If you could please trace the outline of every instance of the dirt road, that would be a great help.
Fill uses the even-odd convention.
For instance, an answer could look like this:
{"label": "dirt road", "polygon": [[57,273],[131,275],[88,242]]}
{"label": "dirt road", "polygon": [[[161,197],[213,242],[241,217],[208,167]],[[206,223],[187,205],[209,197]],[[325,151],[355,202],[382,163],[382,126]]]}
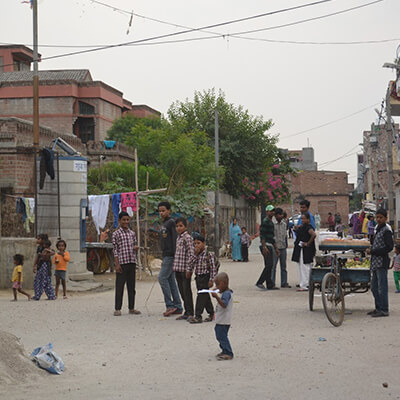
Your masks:
{"label": "dirt road", "polygon": [[353,310],[341,327],[335,328],[328,322],[322,309],[321,297],[315,296],[315,312],[308,311],[308,294],[295,292],[297,273],[295,265],[289,264],[289,281],[294,288],[263,292],[256,289],[254,284],[262,268],[261,256],[252,254],[250,263],[222,262],[221,270],[228,271],[235,298],[233,322],[230,337],[235,357],[233,361],[216,361],[215,356],[219,351],[214,335],[213,322],[194,325],[161,316],[164,309],[161,292],[157,282],[142,281],[137,283],[137,308],[144,313],[140,316],[128,315],[125,302],[122,317],[113,317],[113,291],[70,296],[68,300],[29,302],[23,297],[16,303],[10,303],[11,291],[0,293],[0,329],[14,334],[20,338],[27,352],[51,341],[56,351],[64,360],[66,369],[62,376],[40,375],[34,383],[0,387],[0,398],[17,399],[203,399],[309,399],[400,399],[400,322],[400,294],[395,294],[390,272],[390,318],[370,318],[365,313],[374,307],[371,292],[346,297],[346,308]]}

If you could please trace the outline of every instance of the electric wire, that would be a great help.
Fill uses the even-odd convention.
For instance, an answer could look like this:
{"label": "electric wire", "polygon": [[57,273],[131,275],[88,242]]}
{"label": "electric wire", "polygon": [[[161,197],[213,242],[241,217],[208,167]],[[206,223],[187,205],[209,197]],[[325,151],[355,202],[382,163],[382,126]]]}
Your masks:
{"label": "electric wire", "polygon": [[[293,40],[278,40],[254,37],[243,37],[238,35],[240,35],[267,30],[271,30],[294,25],[328,17],[351,11],[384,1],[385,0],[378,0],[358,6],[342,10],[337,12],[298,21],[282,25],[278,25],[257,30],[240,32],[231,34],[227,33],[226,34],[208,31],[201,28],[194,28],[161,20],[120,9],[104,3],[94,0],[90,0],[91,2],[105,6],[117,11],[121,11],[130,15],[132,14],[136,16],[172,26],[179,27],[193,31],[199,31],[213,34],[209,36],[197,38],[191,38],[180,40],[165,41],[151,43],[157,45],[164,44],[179,43],[193,41],[205,40],[217,38],[225,38],[229,37],[247,40],[274,43],[305,45],[352,45],[373,44],[386,43],[400,40],[400,38],[392,38],[388,39],[340,42],[295,41]],[[62,45],[40,44],[40,47],[59,48],[83,48],[87,49],[92,48],[99,48],[111,46],[109,44],[77,45]],[[141,43],[133,43],[126,45],[131,46],[144,45]],[[11,43],[1,43],[7,45],[13,44]],[[31,46],[33,45],[27,44],[25,46]]]}
{"label": "electric wire", "polygon": [[279,139],[285,139],[304,134],[330,125],[344,120],[350,118],[367,110],[369,110],[374,107],[381,103],[379,102],[347,115],[334,120],[328,122],[308,129],[292,134],[284,136],[280,136]]}
{"label": "electric wire", "polygon": [[[223,26],[259,18],[276,14],[295,10],[307,7],[313,6],[332,1],[334,0],[321,0],[316,2],[308,3],[292,7],[241,18],[210,25],[198,28],[192,28],[181,31],[156,36],[132,41],[102,46],[79,51],[55,55],[41,58],[41,61],[65,57],[99,51],[114,48],[135,45],[140,45],[147,42],[188,33],[201,31],[206,29]],[[312,18],[274,27],[264,28],[262,30],[274,29],[306,22],[331,16],[358,9],[384,1],[385,0],[375,0],[375,1],[326,15]],[[231,34],[223,34],[202,38],[189,38],[180,41],[182,42],[186,41],[201,40],[222,37],[240,37],[237,35],[253,32],[255,30]],[[13,64],[3,64],[2,67],[7,66]],[[160,42],[154,42],[160,44]]]}

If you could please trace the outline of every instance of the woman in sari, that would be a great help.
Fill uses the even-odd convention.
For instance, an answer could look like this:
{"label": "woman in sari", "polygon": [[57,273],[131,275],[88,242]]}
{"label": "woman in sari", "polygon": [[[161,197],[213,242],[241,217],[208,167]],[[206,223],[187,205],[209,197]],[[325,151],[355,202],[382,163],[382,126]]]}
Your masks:
{"label": "woman in sari", "polygon": [[235,217],[230,225],[229,232],[229,239],[231,243],[232,249],[232,260],[235,261],[240,261],[242,260],[241,251],[241,230],[237,222],[238,221]]}

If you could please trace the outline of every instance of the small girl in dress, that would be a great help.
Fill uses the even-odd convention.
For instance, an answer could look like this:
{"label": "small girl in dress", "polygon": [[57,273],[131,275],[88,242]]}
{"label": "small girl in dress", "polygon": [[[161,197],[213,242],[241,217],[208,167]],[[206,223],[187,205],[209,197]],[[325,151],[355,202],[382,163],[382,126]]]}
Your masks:
{"label": "small girl in dress", "polygon": [[17,292],[21,293],[28,297],[28,300],[31,300],[31,296],[29,294],[22,290],[23,274],[23,263],[24,257],[20,254],[16,254],[13,258],[15,267],[14,268],[12,277],[12,281],[13,285],[12,285],[14,297],[13,301],[17,301]]}

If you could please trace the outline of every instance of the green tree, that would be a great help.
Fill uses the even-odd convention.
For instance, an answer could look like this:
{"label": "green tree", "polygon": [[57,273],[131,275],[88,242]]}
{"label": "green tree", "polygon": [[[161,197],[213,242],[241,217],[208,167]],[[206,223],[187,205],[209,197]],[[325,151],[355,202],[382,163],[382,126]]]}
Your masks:
{"label": "green tree", "polygon": [[193,101],[186,100],[185,102],[178,101],[172,104],[168,111],[168,119],[174,129],[184,133],[202,131],[207,134],[210,146],[214,145],[214,130],[215,110],[219,111],[220,160],[225,172],[222,188],[235,197],[242,195],[244,191],[243,183],[246,178],[250,181],[257,181],[260,174],[270,170],[273,164],[279,162],[279,151],[276,145],[276,138],[266,133],[272,126],[272,120],[264,121],[263,117],[254,117],[241,106],[236,106],[227,102],[222,91],[217,94],[214,89],[201,92],[195,92]]}

